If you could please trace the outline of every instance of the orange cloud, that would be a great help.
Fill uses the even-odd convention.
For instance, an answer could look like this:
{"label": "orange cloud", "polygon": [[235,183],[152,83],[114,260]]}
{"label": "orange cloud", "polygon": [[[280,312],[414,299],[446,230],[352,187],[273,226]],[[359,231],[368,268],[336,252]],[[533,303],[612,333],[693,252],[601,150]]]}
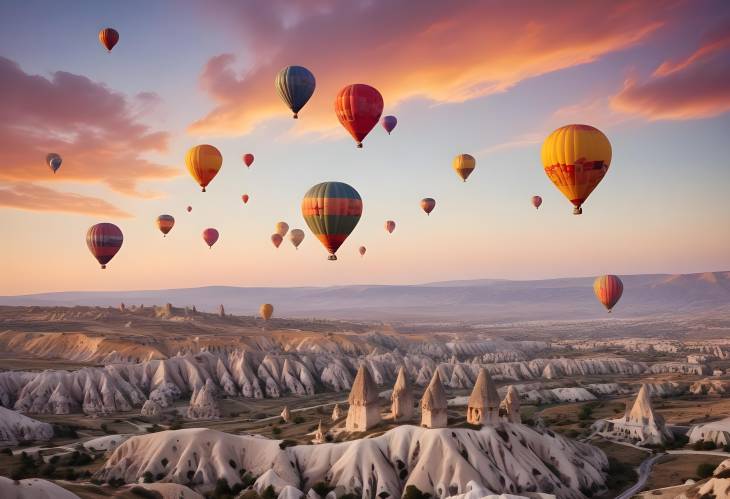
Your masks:
{"label": "orange cloud", "polygon": [[333,110],[334,96],[343,85],[358,82],[372,84],[383,93],[387,110],[408,98],[423,97],[436,102],[460,102],[505,90],[525,79],[569,67],[594,61],[604,55],[631,46],[644,39],[663,23],[654,5],[638,1],[608,2],[533,2],[527,7],[524,2],[444,2],[440,0],[420,0],[417,5],[383,0],[364,2],[320,2],[311,10],[291,10],[288,2],[271,0],[227,4],[209,15],[225,16],[225,22],[236,23],[251,49],[253,62],[245,71],[238,71],[234,55],[224,54],[211,58],[202,72],[201,85],[218,104],[210,113],[189,127],[192,134],[236,135],[248,132],[264,120],[290,115],[274,91],[273,80],[279,70],[290,63],[309,67],[317,78],[317,91],[301,115],[297,131],[319,131],[338,126]]}
{"label": "orange cloud", "polygon": [[61,192],[55,190],[29,183],[19,183],[6,187],[0,188],[0,207],[32,211],[57,212],[62,212],[118,218],[130,218],[130,214],[119,209],[106,201],[98,198],[80,195],[75,193]]}
{"label": "orange cloud", "polygon": [[60,181],[102,182],[115,190],[130,195],[147,196],[136,189],[138,181],[170,178],[178,174],[178,170],[149,161],[142,157],[145,153],[166,151],[168,136],[167,132],[152,131],[138,120],[140,102],[149,105],[158,99],[154,93],[144,93],[131,100],[99,83],[82,76],[60,71],[53,73],[50,79],[43,76],[26,74],[15,61],[0,57],[0,148],[3,152],[0,180],[15,181],[46,180],[54,176],[44,161],[48,152],[58,152],[63,158],[63,165],[53,180]]}

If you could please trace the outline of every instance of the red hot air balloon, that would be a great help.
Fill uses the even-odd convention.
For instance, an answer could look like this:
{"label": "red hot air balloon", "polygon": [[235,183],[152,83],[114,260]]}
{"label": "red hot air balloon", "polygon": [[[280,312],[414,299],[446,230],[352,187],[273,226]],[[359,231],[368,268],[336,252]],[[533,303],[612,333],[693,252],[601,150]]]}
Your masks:
{"label": "red hot air balloon", "polygon": [[385,222],[385,228],[388,232],[392,234],[395,229],[396,225],[395,221],[389,220]]}
{"label": "red hot air balloon", "polygon": [[283,237],[279,234],[275,233],[271,235],[271,241],[276,248],[278,248],[282,242],[283,241]]}
{"label": "red hot air balloon", "polygon": [[433,198],[423,198],[420,203],[421,207],[426,214],[429,215],[433,210],[435,208],[436,202]]}
{"label": "red hot air balloon", "polygon": [[243,194],[242,196],[242,200],[244,204],[248,204],[247,203],[249,200],[249,195],[247,194]]}
{"label": "red hot air balloon", "polygon": [[187,206],[187,211],[189,214],[192,210],[192,206]]}
{"label": "red hot air balloon", "polygon": [[347,86],[340,90],[335,101],[335,112],[341,124],[352,136],[356,140],[358,148],[362,148],[362,141],[379,121],[384,105],[382,96],[375,88],[364,84],[354,84]]}
{"label": "red hot air balloon", "polygon": [[123,242],[123,235],[119,227],[111,223],[99,223],[89,228],[86,235],[86,242],[90,251],[100,264],[102,269],[106,269],[106,264],[114,257],[121,247]]}
{"label": "red hot air balloon", "polygon": [[532,204],[535,208],[536,209],[538,209],[542,203],[542,198],[539,196],[536,195],[531,198]]}
{"label": "red hot air balloon", "polygon": [[395,116],[389,115],[388,116],[384,116],[381,121],[381,123],[383,127],[387,132],[390,135],[393,129],[396,127],[397,123],[397,119]]}
{"label": "red hot air balloon", "polygon": [[212,228],[208,228],[203,231],[202,235],[203,239],[210,248],[216,243],[219,238],[219,233],[216,229]]}
{"label": "red hot air balloon", "polygon": [[246,166],[249,167],[253,164],[254,160],[254,155],[250,153],[248,153],[243,156],[243,160]]}
{"label": "red hot air balloon", "polygon": [[99,31],[98,37],[101,43],[110,53],[113,48],[119,41],[119,33],[115,29],[111,28],[105,28]]}
{"label": "red hot air balloon", "polygon": [[361,256],[364,256],[367,250],[365,246],[360,246],[358,251]]}
{"label": "red hot air balloon", "polygon": [[621,298],[623,291],[623,284],[619,277],[614,275],[604,275],[597,278],[594,282],[594,292],[598,300],[605,306],[609,313],[619,300]]}

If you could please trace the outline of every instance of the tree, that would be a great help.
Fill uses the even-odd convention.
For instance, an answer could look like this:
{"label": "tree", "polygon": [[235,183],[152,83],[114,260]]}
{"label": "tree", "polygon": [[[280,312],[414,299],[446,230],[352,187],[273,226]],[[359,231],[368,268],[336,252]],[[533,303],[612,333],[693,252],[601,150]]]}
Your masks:
{"label": "tree", "polygon": [[696,473],[700,478],[706,478],[712,475],[715,468],[715,465],[708,463],[702,463],[697,466]]}
{"label": "tree", "polygon": [[430,499],[432,495],[423,492],[414,485],[407,486],[403,495],[401,499]]}

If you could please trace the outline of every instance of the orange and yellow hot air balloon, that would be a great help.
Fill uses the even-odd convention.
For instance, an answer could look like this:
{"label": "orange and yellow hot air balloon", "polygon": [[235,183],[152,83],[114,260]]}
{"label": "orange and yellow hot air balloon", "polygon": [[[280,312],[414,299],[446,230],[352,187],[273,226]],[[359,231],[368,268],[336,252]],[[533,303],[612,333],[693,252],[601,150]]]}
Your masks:
{"label": "orange and yellow hot air balloon", "polygon": [[259,311],[260,315],[264,320],[268,321],[271,317],[273,313],[274,307],[273,309],[273,305],[266,303],[267,304],[262,304]]}
{"label": "orange and yellow hot air balloon", "polygon": [[157,217],[156,222],[158,229],[162,232],[164,238],[171,231],[175,223],[174,217],[170,215],[164,214]]}
{"label": "orange and yellow hot air balloon", "polygon": [[620,278],[614,275],[604,275],[597,278],[596,279],[593,286],[594,292],[598,300],[605,306],[609,313],[619,300],[621,298],[623,291],[623,284]]}
{"label": "orange and yellow hot air balloon", "polygon": [[289,229],[289,225],[285,222],[281,221],[276,224],[275,229],[275,233],[279,234],[282,238],[286,235]]}
{"label": "orange and yellow hot air balloon", "polygon": [[612,154],[611,145],[607,137],[599,130],[589,125],[571,124],[559,128],[551,133],[543,143],[541,154],[543,166],[548,177],[563,194],[574,206],[574,214],[578,215],[582,213],[582,205],[591,193],[603,179],[610,165]]}
{"label": "orange and yellow hot air balloon", "polygon": [[458,154],[452,161],[452,166],[455,171],[460,178],[461,177],[464,183],[474,170],[476,165],[476,161],[474,157],[469,154]]}
{"label": "orange and yellow hot air balloon", "polygon": [[185,160],[187,168],[190,174],[202,188],[202,192],[206,192],[206,187],[218,173],[222,165],[222,156],[219,150],[215,146],[204,144],[193,147],[187,152]]}
{"label": "orange and yellow hot air balloon", "polygon": [[436,202],[433,198],[424,198],[420,201],[420,205],[423,210],[426,214],[430,216],[430,214],[433,210],[435,208]]}
{"label": "orange and yellow hot air balloon", "polygon": [[110,53],[119,40],[119,33],[115,29],[111,28],[104,28],[99,31],[98,36],[100,42]]}

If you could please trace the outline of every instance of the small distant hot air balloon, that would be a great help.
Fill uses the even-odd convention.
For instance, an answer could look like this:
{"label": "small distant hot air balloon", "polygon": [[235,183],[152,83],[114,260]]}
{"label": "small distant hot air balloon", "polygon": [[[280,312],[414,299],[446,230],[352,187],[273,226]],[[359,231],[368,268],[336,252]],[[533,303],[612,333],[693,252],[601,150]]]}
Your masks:
{"label": "small distant hot air balloon", "polygon": [[573,213],[577,215],[582,214],[582,205],[591,193],[603,179],[610,165],[612,154],[612,149],[609,140],[600,130],[588,125],[570,124],[557,129],[550,134],[542,145],[541,156],[545,172],[553,183],[574,206]]}
{"label": "small distant hot air balloon", "polygon": [[268,321],[271,317],[273,313],[273,305],[266,303],[268,304],[262,304],[259,311],[260,315],[264,320]]}
{"label": "small distant hot air balloon", "polygon": [[292,229],[289,234],[289,238],[292,243],[295,246],[296,250],[303,240],[305,236],[304,230],[298,229]]}
{"label": "small distant hot air balloon", "polygon": [[536,195],[531,198],[532,205],[537,209],[541,206],[542,202],[542,198],[540,196]]}
{"label": "small distant hot air balloon", "polygon": [[216,243],[219,237],[219,233],[216,229],[212,228],[208,228],[203,231],[202,235],[203,239],[210,248]]}
{"label": "small distant hot air balloon", "polygon": [[314,75],[306,68],[299,66],[287,66],[280,71],[275,80],[275,87],[281,98],[292,111],[294,119],[298,119],[298,113],[308,101],[311,97],[316,87],[316,81]]}
{"label": "small distant hot air balloon", "polygon": [[104,28],[99,31],[98,37],[102,45],[110,52],[113,48],[119,41],[119,33],[115,29],[111,28]]}
{"label": "small distant hot air balloon", "polygon": [[187,211],[189,214],[192,210],[192,206],[187,206],[186,211],[187,209]]}
{"label": "small distant hot air balloon", "polygon": [[283,238],[287,233],[289,229],[289,225],[285,222],[281,221],[276,224],[275,228],[275,232],[281,236]]}
{"label": "small distant hot air balloon", "polygon": [[115,225],[111,223],[98,223],[89,228],[86,235],[86,242],[90,251],[100,264],[102,269],[106,269],[106,264],[114,257],[121,247],[123,243],[123,235],[121,230]]}
{"label": "small distant hot air balloon", "polygon": [[459,154],[454,158],[452,162],[452,166],[455,171],[460,178],[465,182],[470,175],[473,171],[476,165],[476,161],[474,157],[469,154]]}
{"label": "small distant hot air balloon", "polygon": [[367,250],[365,246],[360,246],[358,251],[361,256],[364,256]]}
{"label": "small distant hot air balloon", "polygon": [[362,141],[379,121],[384,105],[382,96],[377,89],[365,84],[353,84],[345,87],[339,91],[335,101],[335,112],[342,126],[350,133],[357,143],[357,148],[362,148]]}
{"label": "small distant hot air balloon", "polygon": [[320,241],[329,253],[328,260],[337,260],[336,252],[357,225],[362,214],[363,204],[359,193],[350,185],[340,182],[324,182],[311,187],[305,194],[302,204],[302,214],[309,228]]}
{"label": "small distant hot air balloon", "polygon": [[193,147],[187,152],[185,160],[188,171],[195,180],[202,188],[202,192],[206,192],[206,187],[218,173],[222,164],[222,156],[219,150],[211,145],[204,144]]}
{"label": "small distant hot air balloon", "polygon": [[277,249],[279,247],[283,240],[283,238],[280,234],[276,233],[275,233],[271,235],[271,241]]}
{"label": "small distant hot air balloon", "polygon": [[430,216],[430,214],[433,210],[435,208],[436,202],[433,198],[423,198],[420,203],[421,207],[426,214]]}
{"label": "small distant hot air balloon", "polygon": [[390,220],[389,220],[385,222],[385,228],[387,232],[392,234],[396,227],[396,223],[394,221]]}
{"label": "small distant hot air balloon", "polygon": [[623,284],[619,277],[614,275],[604,275],[597,278],[596,279],[593,284],[594,292],[598,300],[605,306],[609,313],[610,313],[621,297],[623,292]]}
{"label": "small distant hot air balloon", "polygon": [[164,214],[157,217],[156,224],[159,230],[163,233],[164,238],[170,232],[173,227],[175,222],[174,217]]}
{"label": "small distant hot air balloon", "polygon": [[247,167],[249,167],[253,164],[254,160],[254,155],[250,153],[248,153],[243,155],[243,159],[244,163]]}
{"label": "small distant hot air balloon", "polygon": [[390,135],[392,131],[396,126],[397,124],[397,119],[396,117],[391,115],[387,115],[382,118],[381,123],[383,127],[387,132]]}
{"label": "small distant hot air balloon", "polygon": [[62,159],[60,155],[56,153],[49,153],[46,157],[46,161],[49,166],[55,175],[55,173],[60,167],[62,163]]}
{"label": "small distant hot air balloon", "polygon": [[242,200],[244,204],[248,204],[247,203],[249,200],[249,195],[247,194],[243,194],[242,196]]}

